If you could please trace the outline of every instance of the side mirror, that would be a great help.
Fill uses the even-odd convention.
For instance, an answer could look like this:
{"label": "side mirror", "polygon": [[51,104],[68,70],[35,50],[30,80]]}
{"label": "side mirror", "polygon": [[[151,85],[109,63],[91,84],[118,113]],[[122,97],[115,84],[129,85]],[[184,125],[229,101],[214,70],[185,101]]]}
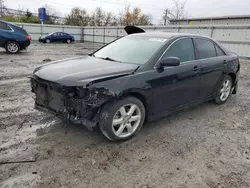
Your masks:
{"label": "side mirror", "polygon": [[176,57],[165,57],[167,58],[163,58],[159,63],[159,66],[162,67],[166,67],[179,66],[180,64],[180,59]]}

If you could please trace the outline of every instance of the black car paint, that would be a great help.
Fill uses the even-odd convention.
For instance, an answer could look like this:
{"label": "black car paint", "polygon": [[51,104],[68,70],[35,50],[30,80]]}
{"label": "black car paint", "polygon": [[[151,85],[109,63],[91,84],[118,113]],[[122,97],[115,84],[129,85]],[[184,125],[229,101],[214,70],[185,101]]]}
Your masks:
{"label": "black car paint", "polygon": [[53,62],[39,68],[39,71],[35,71],[33,74],[45,80],[49,80],[60,84],[66,86],[84,86],[84,87],[92,81],[109,77],[120,75],[129,74],[133,72],[134,70],[138,68],[138,65],[131,64],[127,64],[111,61],[96,58],[89,56],[83,56],[75,58],[64,60],[57,62]]}
{"label": "black car paint", "polygon": [[[41,79],[48,80],[46,88],[50,87],[49,82],[56,83],[64,88],[62,94],[72,100],[70,107],[66,106],[63,110],[67,118],[69,114],[77,117],[72,119],[83,123],[85,119],[94,124],[98,122],[98,115],[102,105],[111,100],[115,100],[127,95],[131,95],[139,98],[145,105],[148,120],[152,120],[166,115],[172,112],[186,107],[193,104],[197,104],[208,100],[214,98],[215,91],[224,74],[231,75],[235,85],[238,81],[239,71],[238,57],[225,49],[219,44],[215,42],[218,45],[225,51],[226,55],[218,57],[200,60],[199,61],[197,52],[195,61],[183,63],[179,66],[175,67],[167,67],[159,69],[155,68],[159,62],[164,51],[176,40],[180,38],[187,37],[193,38],[196,36],[188,35],[175,35],[169,39],[166,43],[146,64],[141,66],[129,64],[124,64],[105,60],[101,60],[94,57],[83,57],[76,59],[59,62],[49,64],[35,70],[32,79],[32,86],[33,90],[36,94],[37,80]],[[69,97],[69,93],[67,89],[72,87],[80,90],[83,94],[78,98],[73,96]],[[80,66],[86,67],[87,63],[92,69],[100,66],[100,70],[96,71],[89,70],[86,76],[80,72],[85,69]],[[41,108],[45,108],[49,109],[48,105],[35,104]],[[86,111],[91,111],[90,115],[86,115]],[[57,109],[57,113],[64,113]],[[62,67],[55,65],[59,63]],[[102,67],[107,67],[102,71]],[[81,109],[84,104],[85,109]],[[71,71],[69,68],[73,65]],[[81,70],[76,69],[77,67]]]}

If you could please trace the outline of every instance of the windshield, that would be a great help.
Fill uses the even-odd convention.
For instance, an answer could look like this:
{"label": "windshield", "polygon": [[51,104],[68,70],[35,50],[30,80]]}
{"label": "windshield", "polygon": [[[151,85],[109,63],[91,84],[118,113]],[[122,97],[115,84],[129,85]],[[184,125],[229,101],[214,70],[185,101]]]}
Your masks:
{"label": "windshield", "polygon": [[141,64],[145,64],[164,43],[164,42],[168,39],[145,36],[142,36],[130,35],[117,40],[96,52],[94,55],[95,57],[104,59],[108,60],[111,59],[114,61],[123,62],[121,63]]}

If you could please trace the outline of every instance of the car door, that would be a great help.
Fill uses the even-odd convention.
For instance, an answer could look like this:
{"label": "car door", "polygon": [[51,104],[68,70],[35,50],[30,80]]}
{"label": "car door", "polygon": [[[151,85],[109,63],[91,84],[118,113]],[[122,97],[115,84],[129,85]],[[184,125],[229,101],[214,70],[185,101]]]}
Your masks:
{"label": "car door", "polygon": [[62,33],[63,41],[67,41],[69,38],[70,40],[70,38],[69,34],[65,33]]}
{"label": "car door", "polygon": [[54,42],[58,42],[59,38],[59,33],[57,32],[51,35],[51,40]]}
{"label": "car door", "polygon": [[198,101],[200,97],[199,92],[200,79],[199,72],[200,67],[199,63],[195,59],[195,52],[194,48],[193,39],[189,37],[178,39],[171,44],[161,58],[161,59],[172,56],[173,57],[178,57],[180,60],[180,65],[175,67],[165,67],[163,72],[158,72],[157,78],[151,80],[151,84],[153,88],[155,109],[155,113],[165,113],[185,106],[191,103]]}
{"label": "car door", "polygon": [[4,47],[4,45],[8,39],[11,35],[12,29],[7,25],[9,24],[0,21],[0,46],[3,47]]}
{"label": "car door", "polygon": [[60,42],[64,42],[66,37],[65,34],[65,33],[60,32],[59,35],[59,40]]}
{"label": "car door", "polygon": [[201,68],[200,69],[201,81],[200,90],[200,94],[202,98],[207,98],[213,95],[215,91],[216,87],[216,85],[219,81],[222,75],[226,65],[227,57],[222,49],[210,39],[202,38],[196,38],[194,39],[197,52],[197,54]]}

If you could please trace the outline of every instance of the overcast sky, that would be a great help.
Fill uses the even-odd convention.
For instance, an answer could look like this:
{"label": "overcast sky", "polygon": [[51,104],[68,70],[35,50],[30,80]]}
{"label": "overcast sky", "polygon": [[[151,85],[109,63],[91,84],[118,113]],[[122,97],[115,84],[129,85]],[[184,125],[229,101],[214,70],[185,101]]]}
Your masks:
{"label": "overcast sky", "polygon": [[[152,15],[154,24],[158,24],[162,21],[163,12],[166,8],[170,9],[173,7],[172,0],[138,0],[134,1],[130,0],[5,0],[5,3],[8,8],[16,9],[21,8],[25,9],[27,8],[33,12],[37,12],[37,9],[45,4],[49,5],[58,11],[62,17],[69,13],[71,8],[78,6],[84,8],[89,11],[91,11],[97,6],[101,6],[104,10],[117,14],[121,11],[123,11],[126,5],[131,5],[131,7],[137,7],[141,8],[143,12]],[[187,17],[205,17],[214,16],[233,15],[237,15],[250,14],[250,0],[187,0],[185,9]]]}

